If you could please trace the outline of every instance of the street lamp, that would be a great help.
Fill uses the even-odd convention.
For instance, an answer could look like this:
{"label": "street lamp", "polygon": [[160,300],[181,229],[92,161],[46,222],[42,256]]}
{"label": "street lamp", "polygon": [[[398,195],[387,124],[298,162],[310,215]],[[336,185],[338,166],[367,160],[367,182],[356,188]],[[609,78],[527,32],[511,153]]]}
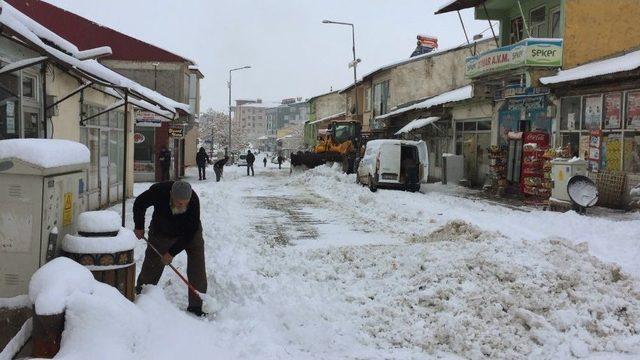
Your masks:
{"label": "street lamp", "polygon": [[361,61],[358,59],[356,59],[355,40],[355,32],[353,23],[342,22],[327,20],[323,20],[322,23],[325,24],[332,24],[350,26],[352,31],[352,41],[353,61],[349,66],[353,65],[354,81],[354,98],[355,102],[354,102],[356,110],[356,120],[358,116],[358,110],[357,87],[357,64]]}
{"label": "street lamp", "polygon": [[228,111],[229,115],[228,124],[228,145],[226,149],[225,150],[225,155],[229,155],[228,154],[231,150],[231,100],[232,72],[235,71],[252,68],[250,67],[252,66],[245,66],[241,67],[235,68],[229,70],[228,92],[228,107],[229,105]]}

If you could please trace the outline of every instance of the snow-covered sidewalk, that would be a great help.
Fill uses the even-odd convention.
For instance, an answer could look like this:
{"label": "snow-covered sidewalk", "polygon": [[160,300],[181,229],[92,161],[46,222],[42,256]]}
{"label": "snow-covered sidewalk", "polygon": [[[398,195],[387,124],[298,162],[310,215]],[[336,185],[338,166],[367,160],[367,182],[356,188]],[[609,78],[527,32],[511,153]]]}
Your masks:
{"label": "snow-covered sidewalk", "polygon": [[[355,184],[354,178],[326,166],[291,176],[270,163],[268,168],[256,167],[256,177],[243,177],[244,168],[227,167],[223,181],[191,181],[201,200],[210,294],[218,298],[223,307],[215,319],[196,319],[183,312],[187,299],[186,287],[168,270],[157,287],[148,287],[133,305],[106,295],[76,297],[69,307],[60,356],[71,359],[96,358],[143,359],[207,358],[287,359],[386,358],[563,358],[570,357],[635,358],[640,355],[640,268],[640,217],[621,220],[537,211],[525,212],[441,193],[416,194],[382,190],[375,194]],[[174,262],[181,270],[186,270],[186,257],[181,253]],[[135,250],[139,265],[145,246],[141,242]],[[136,184],[137,194],[149,185]]]}

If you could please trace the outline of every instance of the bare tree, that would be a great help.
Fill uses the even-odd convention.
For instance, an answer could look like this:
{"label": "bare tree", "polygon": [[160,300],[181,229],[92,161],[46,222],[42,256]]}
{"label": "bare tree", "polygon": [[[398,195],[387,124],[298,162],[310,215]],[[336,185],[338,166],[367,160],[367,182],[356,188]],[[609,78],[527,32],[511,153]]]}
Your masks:
{"label": "bare tree", "polygon": [[[200,115],[199,120],[200,139],[204,142],[213,141],[207,145],[207,150],[222,151],[228,147],[228,115],[222,112],[216,111],[210,108],[205,112]],[[241,151],[248,147],[249,143],[238,125],[232,121],[231,132],[232,152]]]}

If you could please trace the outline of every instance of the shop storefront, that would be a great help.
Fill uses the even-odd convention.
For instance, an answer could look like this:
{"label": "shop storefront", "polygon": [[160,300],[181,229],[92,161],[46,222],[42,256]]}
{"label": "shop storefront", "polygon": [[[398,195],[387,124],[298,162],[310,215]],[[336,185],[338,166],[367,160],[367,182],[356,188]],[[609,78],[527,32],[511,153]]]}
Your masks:
{"label": "shop storefront", "polygon": [[161,118],[153,113],[147,111],[137,110],[135,114],[134,141],[134,181],[139,182],[152,182],[156,181],[155,175],[156,171],[156,159],[157,155],[156,146],[156,130],[162,126]]}
{"label": "shop storefront", "polygon": [[[105,207],[122,199],[122,189],[124,149],[124,112],[120,110],[113,110],[86,121],[80,128],[80,142],[86,145],[91,153],[91,160],[86,182],[89,208],[93,209]],[[83,103],[82,108],[82,116],[87,118],[99,113],[106,109],[102,106],[88,103]]]}

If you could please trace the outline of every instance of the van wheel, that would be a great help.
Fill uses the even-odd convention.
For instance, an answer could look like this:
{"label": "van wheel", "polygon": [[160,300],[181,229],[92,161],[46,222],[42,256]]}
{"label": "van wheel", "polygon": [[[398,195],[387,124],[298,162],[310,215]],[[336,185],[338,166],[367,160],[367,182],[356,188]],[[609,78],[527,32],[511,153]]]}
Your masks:
{"label": "van wheel", "polygon": [[377,187],[375,185],[372,177],[370,175],[369,178],[369,188],[371,192],[375,192],[377,191]]}

